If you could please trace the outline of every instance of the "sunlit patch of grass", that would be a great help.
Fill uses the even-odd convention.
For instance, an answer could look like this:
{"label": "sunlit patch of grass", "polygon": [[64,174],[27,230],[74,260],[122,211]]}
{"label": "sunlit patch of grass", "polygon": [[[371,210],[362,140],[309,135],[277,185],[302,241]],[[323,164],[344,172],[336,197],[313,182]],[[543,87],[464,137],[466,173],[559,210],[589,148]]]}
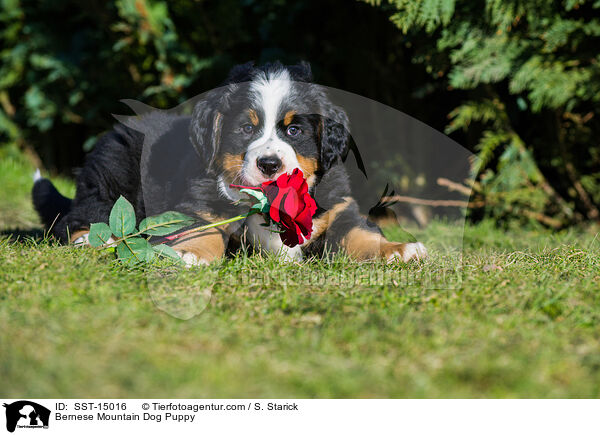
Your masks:
{"label": "sunlit patch of grass", "polygon": [[[0,230],[11,228],[23,230],[39,227],[40,222],[31,202],[31,191],[33,184],[33,176],[36,169],[24,156],[13,143],[0,147]],[[75,186],[72,180],[61,177],[51,177],[53,182],[59,191],[69,197],[74,197]]]}

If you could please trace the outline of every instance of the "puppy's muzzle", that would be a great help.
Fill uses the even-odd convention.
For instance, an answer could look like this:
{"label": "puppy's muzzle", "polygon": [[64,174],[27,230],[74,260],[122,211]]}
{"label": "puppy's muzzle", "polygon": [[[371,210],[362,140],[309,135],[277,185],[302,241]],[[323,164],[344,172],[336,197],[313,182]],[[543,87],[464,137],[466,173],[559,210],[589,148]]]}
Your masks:
{"label": "puppy's muzzle", "polygon": [[265,176],[270,177],[276,173],[281,169],[282,165],[282,160],[278,157],[274,155],[269,155],[271,156],[266,156],[258,158],[256,162],[258,168]]}

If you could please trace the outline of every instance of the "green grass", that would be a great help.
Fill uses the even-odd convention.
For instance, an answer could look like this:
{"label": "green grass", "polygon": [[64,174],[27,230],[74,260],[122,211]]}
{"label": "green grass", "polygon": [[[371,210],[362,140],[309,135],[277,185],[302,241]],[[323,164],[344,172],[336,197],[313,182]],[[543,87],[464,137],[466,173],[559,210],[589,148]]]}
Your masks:
{"label": "green grass", "polygon": [[[118,265],[110,253],[62,246],[23,237],[18,241],[0,238],[0,396],[9,397],[490,397],[600,397],[600,243],[594,230],[577,229],[558,233],[520,229],[499,230],[489,221],[466,229],[462,284],[452,289],[431,289],[418,283],[422,277],[435,277],[449,265],[434,251],[426,263],[392,267],[354,264],[341,256],[328,262],[276,265],[274,258],[244,257],[222,262],[206,269],[166,271],[157,266],[131,270]],[[16,151],[4,150],[0,164],[0,230],[28,229],[40,227],[29,203],[31,168]],[[211,300],[203,313],[186,321],[163,313],[153,301],[167,304],[172,294],[200,310],[204,301],[201,292],[213,283]],[[434,245],[451,239],[457,228],[439,222],[416,236]],[[360,280],[357,285],[331,284],[332,280],[355,272]],[[190,313],[190,307],[172,306],[182,317]],[[371,285],[363,284],[378,273],[386,275]],[[63,179],[61,189],[72,194],[72,186]],[[316,275],[326,281],[310,281]]]}

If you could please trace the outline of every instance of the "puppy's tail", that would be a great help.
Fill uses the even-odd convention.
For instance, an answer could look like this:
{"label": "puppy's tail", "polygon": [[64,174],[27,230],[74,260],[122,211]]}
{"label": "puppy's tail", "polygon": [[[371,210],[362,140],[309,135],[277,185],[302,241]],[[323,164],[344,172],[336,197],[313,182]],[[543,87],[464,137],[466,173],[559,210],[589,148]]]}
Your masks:
{"label": "puppy's tail", "polygon": [[46,228],[50,228],[70,211],[72,200],[61,195],[50,180],[42,177],[38,168],[33,177],[34,183],[32,191],[32,200],[35,208]]}

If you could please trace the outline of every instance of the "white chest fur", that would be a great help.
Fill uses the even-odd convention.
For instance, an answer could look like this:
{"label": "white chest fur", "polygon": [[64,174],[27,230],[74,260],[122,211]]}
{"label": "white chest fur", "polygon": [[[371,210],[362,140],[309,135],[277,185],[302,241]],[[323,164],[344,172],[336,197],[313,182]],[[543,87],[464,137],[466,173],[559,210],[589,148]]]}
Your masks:
{"label": "white chest fur", "polygon": [[[291,260],[301,260],[303,256],[300,246],[296,246],[291,248],[283,244],[281,240],[280,235],[271,228],[262,226],[264,220],[262,216],[258,215],[253,215],[246,219],[247,233],[247,240],[256,247],[270,252],[277,253],[284,259]],[[223,196],[233,201],[239,200],[241,196],[238,191],[228,187],[221,175],[218,179],[218,189]],[[233,231],[235,232],[236,224],[232,224]]]}
{"label": "white chest fur", "polygon": [[302,252],[300,246],[296,246],[291,248],[282,243],[279,233],[272,230],[276,229],[263,226],[264,220],[261,215],[251,215],[246,221],[248,232],[248,240],[252,242],[254,246],[270,252],[278,253],[282,258],[290,260],[298,260],[302,258]]}

